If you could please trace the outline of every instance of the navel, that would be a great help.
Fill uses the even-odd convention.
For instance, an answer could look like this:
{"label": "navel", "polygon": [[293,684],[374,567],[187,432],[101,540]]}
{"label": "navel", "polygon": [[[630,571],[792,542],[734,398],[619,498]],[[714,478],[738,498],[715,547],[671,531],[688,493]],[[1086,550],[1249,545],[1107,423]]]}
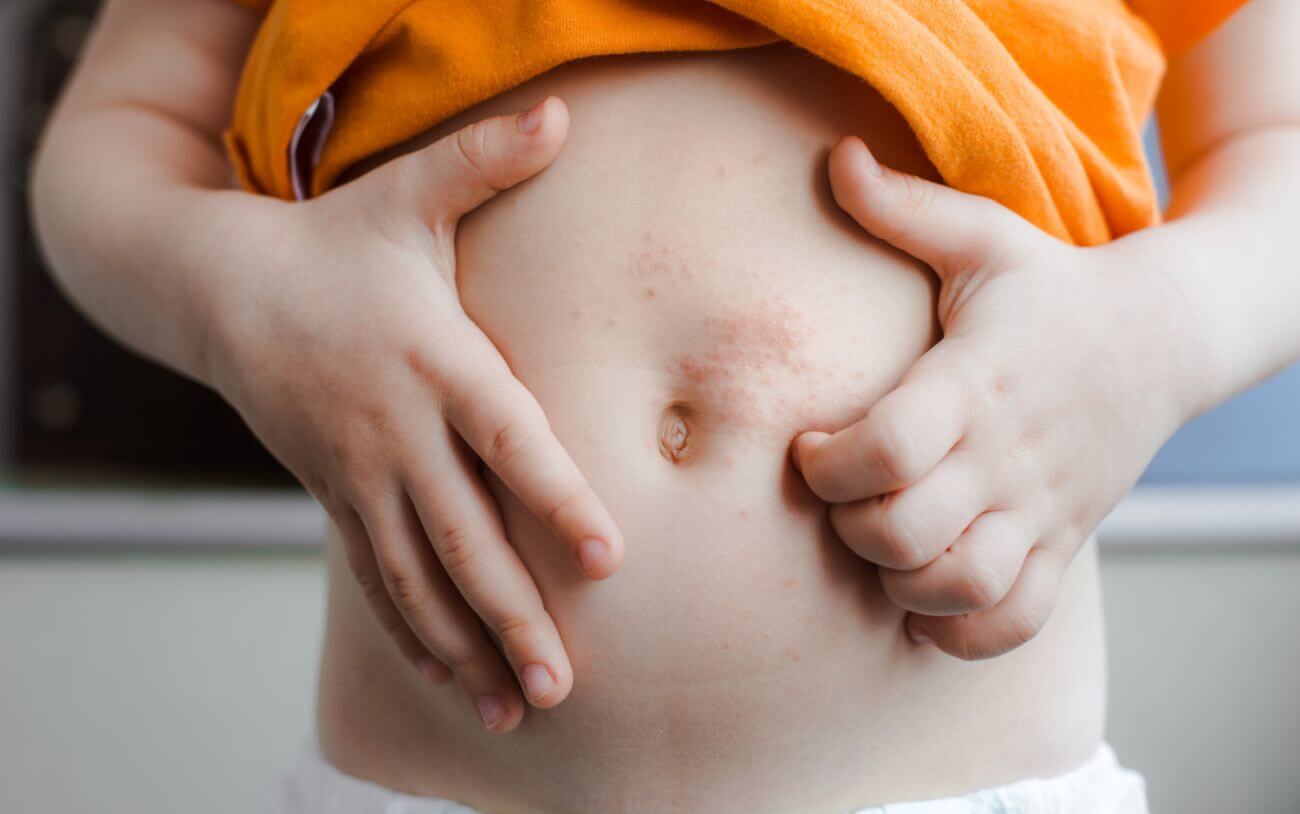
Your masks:
{"label": "navel", "polygon": [[670,462],[676,464],[681,463],[691,456],[692,452],[691,422],[694,418],[693,411],[687,406],[677,402],[668,406],[662,413],[659,423],[659,447],[661,455]]}

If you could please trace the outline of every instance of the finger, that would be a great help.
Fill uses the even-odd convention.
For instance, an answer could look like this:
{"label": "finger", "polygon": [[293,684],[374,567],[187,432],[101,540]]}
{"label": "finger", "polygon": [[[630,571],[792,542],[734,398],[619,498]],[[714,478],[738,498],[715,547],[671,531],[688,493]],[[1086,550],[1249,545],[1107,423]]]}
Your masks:
{"label": "finger", "polygon": [[537,707],[553,707],[565,698],[572,687],[572,672],[558,631],[524,562],[506,539],[496,505],[479,476],[473,455],[458,438],[444,437],[425,454],[405,479],[418,515],[441,565],[472,609],[496,637],[529,701]]}
{"label": "finger", "polygon": [[921,568],[909,571],[880,568],[879,575],[884,592],[898,607],[921,614],[946,616],[977,611],[992,607],[1003,600],[1016,580],[1029,549],[1035,541],[1035,535],[1021,514],[1010,511],[991,511],[978,516],[948,550]]}
{"label": "finger", "polygon": [[347,508],[331,512],[331,517],[343,542],[346,561],[368,604],[382,627],[395,642],[403,656],[420,670],[431,683],[444,684],[453,678],[452,672],[428,651],[411,629],[391,599],[378,567],[371,542],[364,525],[355,510]]}
{"label": "finger", "polygon": [[374,544],[376,559],[386,590],[407,624],[427,649],[451,670],[458,684],[473,702],[483,725],[491,732],[501,733],[513,730],[523,716],[524,706],[516,680],[475,616],[442,569],[428,544],[425,533],[406,495],[396,492],[359,512]]}
{"label": "finger", "polygon": [[861,557],[884,568],[911,571],[932,562],[951,546],[988,504],[981,468],[965,454],[953,453],[918,482],[897,492],[868,500],[832,505],[829,512],[831,525],[840,539]]}
{"label": "finger", "polygon": [[427,227],[453,222],[503,190],[520,183],[547,167],[557,157],[567,135],[568,115],[564,103],[556,97],[548,97],[524,114],[496,116],[471,124],[419,150],[397,158],[357,180],[357,186],[378,196],[386,211],[401,214],[409,213]]}
{"label": "finger", "polygon": [[443,356],[441,370],[430,375],[442,381],[444,416],[483,461],[562,544],[569,548],[583,572],[592,579],[605,579],[617,569],[623,555],[623,540],[612,518],[553,433],[539,403],[513,375],[497,350],[476,327],[466,322],[466,336],[458,353]]}
{"label": "finger", "polygon": [[958,616],[922,616],[910,613],[907,623],[910,636],[920,642],[930,640],[943,651],[966,660],[984,659],[1000,655],[1022,645],[1038,634],[1054,607],[1065,564],[1062,557],[1055,549],[1039,545],[1029,551],[1019,575],[1006,597],[992,608]]}
{"label": "finger", "polygon": [[886,494],[916,482],[944,458],[965,433],[969,418],[969,397],[959,340],[947,337],[916,361],[897,387],[874,403],[861,420],[834,434],[807,432],[795,437],[794,461],[811,490],[825,501],[841,503]]}
{"label": "finger", "polygon": [[989,198],[958,191],[953,188],[881,166],[860,138],[852,136],[842,139],[829,155],[829,177],[836,202],[869,233],[930,265],[942,277],[974,267],[997,263],[1009,258],[1016,243],[1032,230],[1014,228],[1028,225],[1008,209]]}

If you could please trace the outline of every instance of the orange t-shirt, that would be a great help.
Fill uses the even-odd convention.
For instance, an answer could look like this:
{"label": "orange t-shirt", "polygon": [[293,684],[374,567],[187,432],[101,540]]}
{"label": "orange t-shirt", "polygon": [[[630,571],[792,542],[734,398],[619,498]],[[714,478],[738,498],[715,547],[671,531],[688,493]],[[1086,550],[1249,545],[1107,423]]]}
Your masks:
{"label": "orange t-shirt", "polygon": [[290,199],[296,197],[289,153],[301,120],[316,100],[329,90],[335,115],[310,178],[309,195],[325,191],[353,163],[415,135],[456,113],[567,61],[588,56],[637,52],[734,49],[787,40],[869,82],[902,113],[947,185],[995,199],[1062,240],[1092,246],[1159,221],[1156,194],[1140,140],[1169,54],[1185,49],[1226,19],[1243,0],[888,0],[363,0],[238,0],[266,14],[243,72],[226,147],[242,182],[251,190]]}

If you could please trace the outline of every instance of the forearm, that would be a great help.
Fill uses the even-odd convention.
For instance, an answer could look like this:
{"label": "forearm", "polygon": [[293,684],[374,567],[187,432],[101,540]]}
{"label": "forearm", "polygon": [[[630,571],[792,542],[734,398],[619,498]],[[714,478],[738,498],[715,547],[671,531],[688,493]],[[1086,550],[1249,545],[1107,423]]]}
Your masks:
{"label": "forearm", "polygon": [[1183,332],[1176,340],[1184,356],[1185,401],[1190,418],[1300,359],[1300,321],[1295,315],[1300,299],[1300,127],[1266,126],[1247,131],[1218,144],[1176,177],[1166,224],[1136,233],[1116,242],[1116,248],[1130,249],[1146,261],[1141,268],[1162,278],[1158,285],[1169,285],[1170,306],[1184,309]]}
{"label": "forearm", "polygon": [[1139,277],[1157,278],[1156,299],[1178,309],[1172,352],[1179,358],[1187,418],[1211,407],[1300,358],[1300,321],[1293,316],[1300,299],[1300,87],[1295,82],[1294,42],[1300,35],[1300,6],[1290,0],[1251,0],[1209,38],[1172,61],[1156,107],[1172,192],[1165,225],[1128,236],[1112,245],[1122,251],[1132,247],[1142,269],[1156,271]]}
{"label": "forearm", "polygon": [[[217,141],[236,83],[239,55],[251,33],[252,22],[245,12],[204,0],[161,3],[127,0],[109,5],[43,137],[31,181],[32,208],[38,237],[61,287],[89,318],[128,346],[192,378],[204,380],[204,331],[216,281],[202,263],[206,250],[220,242],[234,208],[224,205],[240,192],[218,191],[230,186],[230,171]],[[201,39],[182,29],[199,22],[206,24]],[[175,78],[159,80],[162,71]]]}

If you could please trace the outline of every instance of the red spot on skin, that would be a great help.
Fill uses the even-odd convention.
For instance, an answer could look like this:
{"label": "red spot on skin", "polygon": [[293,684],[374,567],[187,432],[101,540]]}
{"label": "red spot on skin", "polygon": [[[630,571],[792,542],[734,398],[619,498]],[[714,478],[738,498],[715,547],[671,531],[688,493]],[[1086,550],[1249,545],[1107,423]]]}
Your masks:
{"label": "red spot on skin", "polygon": [[792,662],[797,662],[801,660],[801,655],[797,651],[792,648],[787,648],[784,653],[789,657]]}
{"label": "red spot on skin", "polygon": [[570,310],[570,315],[572,319],[577,320],[581,318],[583,313],[581,307],[575,307]]}
{"label": "red spot on skin", "polygon": [[658,293],[655,289],[651,288],[646,288],[644,291],[644,295],[646,299],[654,299],[658,297]]}
{"label": "red spot on skin", "polygon": [[704,366],[690,356],[682,356],[678,363],[678,367],[681,374],[687,381],[696,384],[708,383],[716,371],[712,367]]}
{"label": "red spot on skin", "polygon": [[[805,348],[816,331],[803,315],[781,300],[764,301],[717,316],[704,318],[695,332],[701,337],[702,351],[678,356],[673,365],[680,386],[688,389],[691,399],[699,403],[710,420],[730,430],[751,429],[800,420],[803,413],[813,409],[811,376],[819,369],[806,354]],[[792,391],[804,394],[796,398],[788,396]]]}
{"label": "red spot on skin", "polygon": [[789,589],[793,587],[795,583],[795,579],[788,577],[782,579],[782,588]]}
{"label": "red spot on skin", "polygon": [[744,519],[748,517],[748,512],[749,511],[741,509],[739,513],[739,518]]}
{"label": "red spot on skin", "polygon": [[808,341],[810,330],[803,322],[800,313],[781,302],[759,304],[744,311],[708,320],[708,327],[715,340],[712,353],[719,359],[756,367],[777,365],[788,366],[796,362],[793,355]]}
{"label": "red spot on skin", "polygon": [[714,263],[706,257],[702,258],[693,253],[689,258],[682,257],[674,247],[657,239],[651,230],[647,229],[643,232],[641,248],[633,252],[629,259],[628,272],[635,279],[643,281],[668,280],[687,282],[694,280],[697,267],[710,269]]}
{"label": "red spot on skin", "polygon": [[725,180],[730,172],[729,168],[724,164],[720,164],[717,169],[717,177],[721,180]]}
{"label": "red spot on skin", "polygon": [[606,317],[605,322],[606,326],[613,327],[617,324],[615,319],[611,317]]}

